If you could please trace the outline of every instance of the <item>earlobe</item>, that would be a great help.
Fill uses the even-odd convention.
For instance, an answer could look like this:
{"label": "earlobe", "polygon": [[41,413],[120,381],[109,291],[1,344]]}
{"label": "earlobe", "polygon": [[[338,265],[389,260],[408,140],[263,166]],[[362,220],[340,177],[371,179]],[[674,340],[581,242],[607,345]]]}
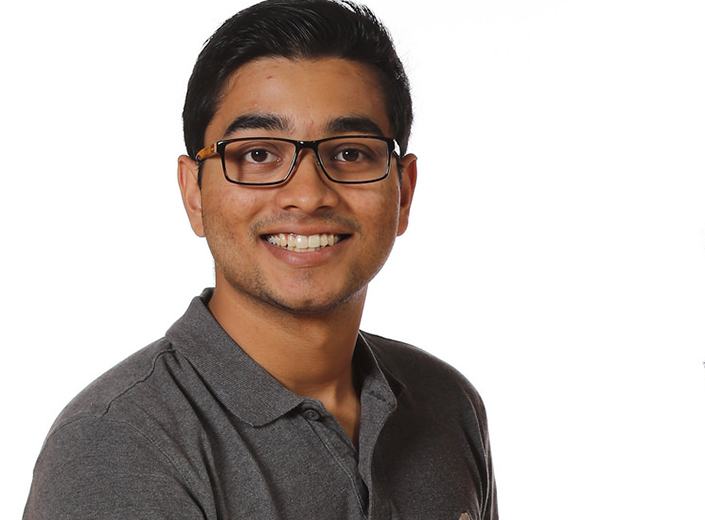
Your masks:
{"label": "earlobe", "polygon": [[183,202],[192,228],[197,235],[201,237],[205,236],[203,227],[201,197],[201,190],[198,181],[198,163],[187,156],[183,155],[178,158],[178,180]]}
{"label": "earlobe", "polygon": [[402,171],[400,193],[400,205],[399,220],[397,232],[397,236],[402,235],[407,230],[410,209],[416,184],[417,176],[417,157],[412,154],[406,154],[400,161]]}

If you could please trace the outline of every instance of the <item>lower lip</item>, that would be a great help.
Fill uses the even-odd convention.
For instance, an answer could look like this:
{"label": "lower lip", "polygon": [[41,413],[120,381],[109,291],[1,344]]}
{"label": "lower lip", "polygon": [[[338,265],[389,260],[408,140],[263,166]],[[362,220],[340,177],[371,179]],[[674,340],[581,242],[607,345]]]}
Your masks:
{"label": "lower lip", "polygon": [[334,245],[323,247],[317,250],[309,252],[295,252],[272,244],[264,238],[261,240],[269,252],[277,259],[294,267],[316,267],[328,261],[343,251],[347,246],[349,239],[345,238]]}

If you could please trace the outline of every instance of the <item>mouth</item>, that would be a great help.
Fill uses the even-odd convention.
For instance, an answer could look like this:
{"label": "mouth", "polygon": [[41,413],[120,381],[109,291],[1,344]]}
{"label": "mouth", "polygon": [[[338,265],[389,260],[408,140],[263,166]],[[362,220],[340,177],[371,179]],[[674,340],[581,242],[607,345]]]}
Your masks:
{"label": "mouth", "polygon": [[262,237],[271,244],[289,251],[300,253],[311,252],[317,251],[327,247],[332,246],[347,238],[347,235],[329,234],[300,235],[292,233],[286,234],[281,233],[277,234],[265,235]]}

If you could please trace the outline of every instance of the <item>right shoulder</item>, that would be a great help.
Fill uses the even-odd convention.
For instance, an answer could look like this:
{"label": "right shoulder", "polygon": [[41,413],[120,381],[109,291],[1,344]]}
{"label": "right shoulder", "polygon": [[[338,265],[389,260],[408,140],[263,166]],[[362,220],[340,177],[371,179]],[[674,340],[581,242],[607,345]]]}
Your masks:
{"label": "right shoulder", "polygon": [[163,338],[136,352],[115,366],[99,377],[73,398],[60,414],[51,428],[48,437],[50,437],[59,430],[74,422],[87,419],[98,420],[105,417],[110,412],[113,405],[135,392],[139,393],[139,387],[154,378],[159,366],[171,362],[176,355],[175,351],[170,342]]}
{"label": "right shoulder", "polygon": [[183,518],[202,518],[203,505],[209,502],[203,474],[192,467],[171,439],[179,422],[188,415],[188,403],[180,389],[180,382],[193,380],[193,371],[188,361],[163,338],[137,352],[95,380],[70,402],[55,421],[43,445],[34,470],[34,475],[24,519],[68,518],[167,518],[158,512],[179,511]]}

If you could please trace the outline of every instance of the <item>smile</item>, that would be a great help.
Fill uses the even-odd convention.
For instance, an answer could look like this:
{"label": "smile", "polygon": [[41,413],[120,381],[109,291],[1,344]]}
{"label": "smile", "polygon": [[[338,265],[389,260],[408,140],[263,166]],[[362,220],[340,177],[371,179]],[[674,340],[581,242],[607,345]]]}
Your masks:
{"label": "smile", "polygon": [[281,234],[267,235],[264,238],[271,244],[295,252],[313,252],[329,246],[335,245],[343,239],[342,235],[330,234],[301,235],[293,234],[289,234],[279,233]]}

